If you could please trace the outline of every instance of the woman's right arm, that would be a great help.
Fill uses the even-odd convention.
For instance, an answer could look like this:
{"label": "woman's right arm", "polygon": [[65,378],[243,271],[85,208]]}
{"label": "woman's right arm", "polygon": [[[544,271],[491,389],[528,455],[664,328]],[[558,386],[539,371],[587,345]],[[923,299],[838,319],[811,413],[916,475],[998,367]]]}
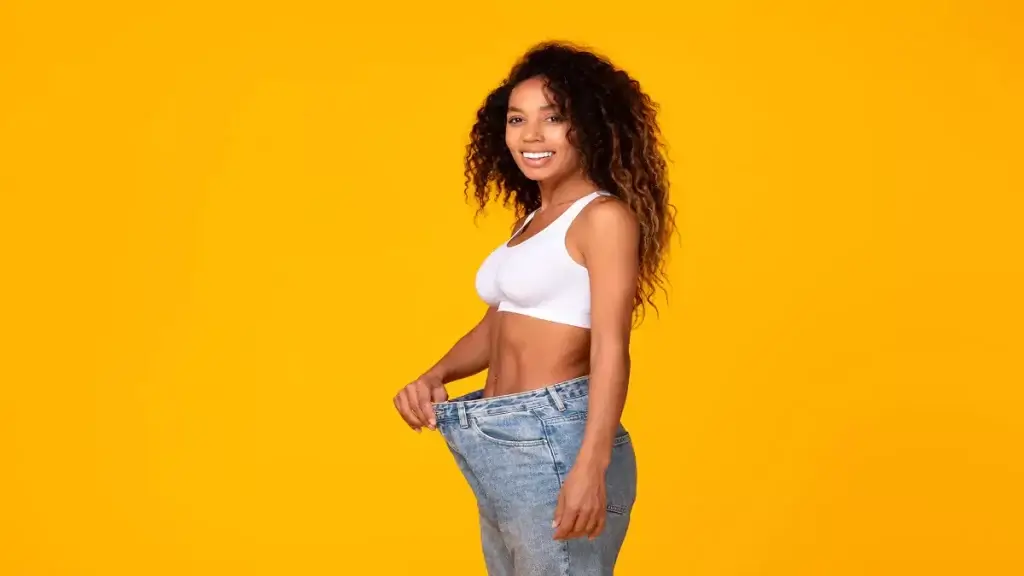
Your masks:
{"label": "woman's right arm", "polygon": [[403,388],[394,398],[395,407],[410,427],[419,432],[424,425],[433,431],[436,425],[431,403],[447,400],[445,384],[477,374],[489,366],[492,330],[496,313],[496,307],[489,307],[482,319],[468,332],[458,340],[442,358],[421,376]]}
{"label": "woman's right arm", "polygon": [[496,306],[488,308],[482,319],[468,332],[456,342],[444,356],[422,376],[442,385],[475,375],[488,367],[490,358],[491,328],[496,311]]}

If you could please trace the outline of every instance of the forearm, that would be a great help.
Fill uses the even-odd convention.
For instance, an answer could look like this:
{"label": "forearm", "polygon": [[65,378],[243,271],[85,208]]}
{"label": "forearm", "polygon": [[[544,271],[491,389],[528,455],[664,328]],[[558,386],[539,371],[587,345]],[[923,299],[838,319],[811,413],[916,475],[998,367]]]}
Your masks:
{"label": "forearm", "polygon": [[628,343],[610,343],[604,346],[596,345],[591,353],[591,365],[588,398],[588,415],[583,442],[577,460],[604,468],[609,464],[613,442],[619,426],[627,395],[630,366]]}
{"label": "forearm", "polygon": [[447,353],[433,366],[426,373],[437,377],[445,384],[477,374],[488,367],[490,356],[491,329],[493,310],[489,309],[481,321],[455,343]]}

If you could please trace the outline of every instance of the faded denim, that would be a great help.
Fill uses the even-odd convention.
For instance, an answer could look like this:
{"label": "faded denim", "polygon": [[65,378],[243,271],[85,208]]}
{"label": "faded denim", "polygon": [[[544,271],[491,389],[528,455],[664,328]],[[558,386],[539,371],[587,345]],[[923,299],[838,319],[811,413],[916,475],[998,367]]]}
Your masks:
{"label": "faded denim", "polygon": [[438,428],[477,499],[484,557],[489,576],[598,576],[611,575],[626,534],[636,494],[636,461],[630,435],[620,423],[606,475],[607,511],[605,527],[598,538],[591,540],[585,537],[564,541],[554,541],[552,522],[560,488],[575,460],[583,439],[588,407],[588,375],[527,392],[485,398],[480,390],[434,405]]}

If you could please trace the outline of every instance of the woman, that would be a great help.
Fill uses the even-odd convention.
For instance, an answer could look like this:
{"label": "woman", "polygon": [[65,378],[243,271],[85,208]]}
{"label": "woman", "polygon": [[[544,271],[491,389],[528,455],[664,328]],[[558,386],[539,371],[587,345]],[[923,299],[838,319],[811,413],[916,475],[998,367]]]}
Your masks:
{"label": "woman", "polygon": [[[672,227],[666,168],[654,104],[633,79],[596,54],[564,43],[544,43],[529,51],[479,109],[466,156],[467,191],[471,183],[481,210],[493,199],[514,203],[518,218],[510,239],[487,257],[476,274],[476,290],[489,307],[481,320],[423,375],[400,390],[393,400],[404,421],[415,431],[439,429],[477,498],[486,567],[491,575],[611,574],[627,529],[636,493],[636,464],[630,437],[620,421],[627,391],[630,331],[664,281],[664,257]],[[448,401],[445,384],[488,370],[485,388]]]}

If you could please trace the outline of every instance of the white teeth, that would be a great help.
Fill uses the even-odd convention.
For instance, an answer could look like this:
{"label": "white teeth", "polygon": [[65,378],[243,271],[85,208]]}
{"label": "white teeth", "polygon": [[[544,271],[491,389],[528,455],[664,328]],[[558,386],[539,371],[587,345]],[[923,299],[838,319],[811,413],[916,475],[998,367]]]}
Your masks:
{"label": "white teeth", "polygon": [[539,159],[549,157],[553,155],[553,152],[547,151],[549,152],[524,152],[522,153],[525,158],[532,159]]}

